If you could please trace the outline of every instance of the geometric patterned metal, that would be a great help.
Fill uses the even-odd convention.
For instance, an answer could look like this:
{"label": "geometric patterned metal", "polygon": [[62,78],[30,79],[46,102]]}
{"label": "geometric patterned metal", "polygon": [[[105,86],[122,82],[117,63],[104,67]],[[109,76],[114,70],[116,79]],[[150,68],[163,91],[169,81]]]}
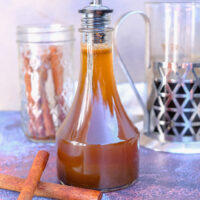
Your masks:
{"label": "geometric patterned metal", "polygon": [[170,141],[193,141],[200,140],[200,64],[189,63],[185,63],[178,65],[173,64],[169,63],[156,63],[153,68],[154,80],[152,88],[151,96],[148,103],[150,106],[150,133],[159,138]]}

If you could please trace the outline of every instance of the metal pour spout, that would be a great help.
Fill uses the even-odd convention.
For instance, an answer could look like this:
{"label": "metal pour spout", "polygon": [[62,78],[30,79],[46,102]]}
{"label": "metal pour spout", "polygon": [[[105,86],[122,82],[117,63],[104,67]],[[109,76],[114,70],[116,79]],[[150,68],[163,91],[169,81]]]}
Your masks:
{"label": "metal pour spout", "polygon": [[108,7],[102,5],[102,0],[92,0],[92,2],[87,6],[80,10],[78,12],[82,14],[81,25],[81,30],[88,30],[105,31],[105,29],[109,27],[110,23],[110,14],[114,11]]}
{"label": "metal pour spout", "polygon": [[93,0],[91,3],[91,4],[98,5],[102,5],[102,0]]}

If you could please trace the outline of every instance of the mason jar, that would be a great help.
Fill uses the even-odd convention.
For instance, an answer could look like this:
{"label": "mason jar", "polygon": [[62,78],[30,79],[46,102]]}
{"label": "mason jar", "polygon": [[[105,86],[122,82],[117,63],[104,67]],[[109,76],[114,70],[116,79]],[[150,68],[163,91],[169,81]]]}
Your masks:
{"label": "mason jar", "polygon": [[21,90],[21,110],[22,128],[25,134],[30,140],[37,141],[45,141],[49,142],[55,140],[56,131],[65,118],[73,100],[75,87],[72,70],[74,63],[73,57],[74,37],[74,26],[67,26],[56,24],[52,25],[44,25],[36,26],[38,25],[31,26],[33,25],[17,26],[17,32],[18,54],[19,59]]}

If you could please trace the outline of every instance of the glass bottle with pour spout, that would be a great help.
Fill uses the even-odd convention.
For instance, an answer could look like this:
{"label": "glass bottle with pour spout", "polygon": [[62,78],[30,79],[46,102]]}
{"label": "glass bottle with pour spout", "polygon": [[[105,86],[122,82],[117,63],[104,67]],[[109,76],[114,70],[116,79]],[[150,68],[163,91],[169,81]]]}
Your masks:
{"label": "glass bottle with pour spout", "polygon": [[61,183],[69,185],[106,191],[115,190],[132,184],[138,178],[139,162],[138,143],[139,133],[136,127],[132,124],[125,111],[120,100],[115,80],[113,68],[113,50],[112,37],[113,29],[109,27],[111,9],[103,6],[101,1],[93,1],[89,6],[81,10],[82,18],[82,26],[80,30],[81,34],[81,69],[77,91],[73,104],[69,113],[59,130],[57,134],[57,166],[58,178]]}

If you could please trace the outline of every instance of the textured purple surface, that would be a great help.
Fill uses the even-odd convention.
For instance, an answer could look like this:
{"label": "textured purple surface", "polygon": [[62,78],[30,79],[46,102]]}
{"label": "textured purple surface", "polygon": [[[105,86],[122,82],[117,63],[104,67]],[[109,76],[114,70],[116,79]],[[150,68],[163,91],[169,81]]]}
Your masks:
{"label": "textured purple surface", "polygon": [[[120,191],[104,194],[103,200],[166,200],[188,200],[186,199],[195,200],[200,199],[200,155],[185,155],[161,153],[155,152],[142,148],[140,150],[140,177],[136,183],[128,188]],[[50,152],[51,154],[47,167],[42,177],[42,181],[56,182],[55,144],[49,144],[33,143],[28,141],[21,130],[20,125],[20,114],[17,112],[0,112],[0,173],[4,173],[21,177],[26,177],[27,174],[32,163],[32,161],[38,150],[44,149]],[[0,189],[0,200],[10,200],[17,199],[17,193]],[[34,200],[43,200],[47,198],[35,197]]]}

